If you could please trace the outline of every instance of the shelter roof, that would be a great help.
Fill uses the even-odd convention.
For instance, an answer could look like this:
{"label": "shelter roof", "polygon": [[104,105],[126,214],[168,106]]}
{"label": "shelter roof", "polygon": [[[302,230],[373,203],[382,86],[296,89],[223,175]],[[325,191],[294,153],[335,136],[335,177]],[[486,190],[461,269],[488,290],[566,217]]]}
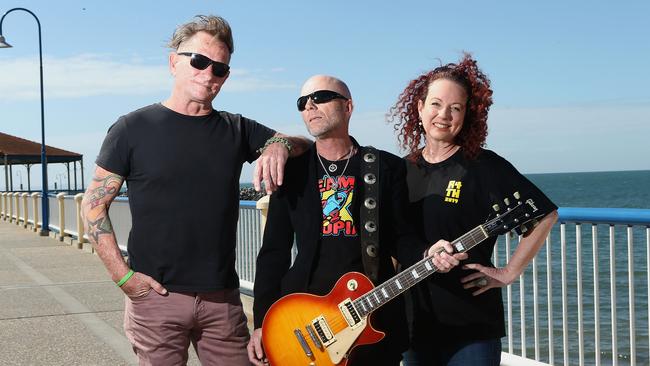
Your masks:
{"label": "shelter roof", "polygon": [[[5,158],[8,165],[23,164],[39,164],[41,161],[41,144],[25,139],[0,132],[0,165],[5,165]],[[46,145],[46,154],[48,163],[62,163],[82,160],[83,155],[58,148]]]}

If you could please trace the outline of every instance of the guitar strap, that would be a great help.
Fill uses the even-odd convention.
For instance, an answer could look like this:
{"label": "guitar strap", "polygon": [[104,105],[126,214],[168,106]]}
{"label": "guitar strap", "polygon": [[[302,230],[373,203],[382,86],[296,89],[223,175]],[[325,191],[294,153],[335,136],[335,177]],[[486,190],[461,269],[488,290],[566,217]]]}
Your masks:
{"label": "guitar strap", "polygon": [[363,265],[365,274],[370,278],[372,282],[377,283],[378,279],[379,261],[379,230],[378,226],[379,212],[379,159],[377,150],[371,146],[367,146],[361,148],[362,156],[361,169],[364,185],[364,195],[360,211],[360,216],[362,225],[361,232],[361,252]]}

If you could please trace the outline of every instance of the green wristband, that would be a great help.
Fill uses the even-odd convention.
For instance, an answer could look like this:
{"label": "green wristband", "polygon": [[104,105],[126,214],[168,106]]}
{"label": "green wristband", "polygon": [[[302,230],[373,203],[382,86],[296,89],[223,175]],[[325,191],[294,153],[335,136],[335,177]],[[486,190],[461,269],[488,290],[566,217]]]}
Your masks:
{"label": "green wristband", "polygon": [[130,271],[126,274],[124,276],[116,285],[119,287],[121,287],[132,277],[135,272],[132,270],[128,270]]}

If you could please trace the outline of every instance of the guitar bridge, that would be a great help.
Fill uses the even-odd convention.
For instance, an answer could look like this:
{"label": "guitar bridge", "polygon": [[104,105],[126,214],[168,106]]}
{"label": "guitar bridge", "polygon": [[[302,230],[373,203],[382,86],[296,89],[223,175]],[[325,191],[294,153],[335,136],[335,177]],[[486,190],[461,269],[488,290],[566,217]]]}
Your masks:
{"label": "guitar bridge", "polygon": [[332,332],[325,318],[322,315],[312,320],[312,325],[317,335],[320,339],[322,344],[326,347],[336,341]]}
{"label": "guitar bridge", "polygon": [[349,327],[354,329],[355,328],[362,325],[361,321],[361,317],[359,316],[357,311],[349,298],[339,304],[338,306]]}

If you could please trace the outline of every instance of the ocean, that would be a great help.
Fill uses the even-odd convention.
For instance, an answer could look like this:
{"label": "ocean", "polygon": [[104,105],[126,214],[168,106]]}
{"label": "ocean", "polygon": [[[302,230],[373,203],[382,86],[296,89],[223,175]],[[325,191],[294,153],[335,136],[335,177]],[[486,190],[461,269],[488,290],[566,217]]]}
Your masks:
{"label": "ocean", "polygon": [[650,169],[641,171],[624,171],[602,172],[533,174],[525,175],[560,207],[578,207],[641,208],[650,209]]}

